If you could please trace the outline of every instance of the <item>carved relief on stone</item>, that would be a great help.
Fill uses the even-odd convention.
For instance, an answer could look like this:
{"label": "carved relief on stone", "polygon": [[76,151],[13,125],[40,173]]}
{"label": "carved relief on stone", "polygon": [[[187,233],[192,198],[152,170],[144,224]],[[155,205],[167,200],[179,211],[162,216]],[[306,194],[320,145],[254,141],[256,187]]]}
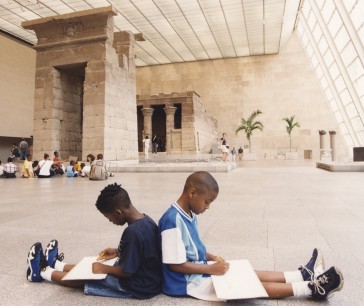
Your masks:
{"label": "carved relief on stone", "polygon": [[62,25],[62,32],[64,36],[69,37],[73,37],[75,36],[77,32],[81,32],[82,30],[82,23],[78,22],[73,23],[63,24]]}

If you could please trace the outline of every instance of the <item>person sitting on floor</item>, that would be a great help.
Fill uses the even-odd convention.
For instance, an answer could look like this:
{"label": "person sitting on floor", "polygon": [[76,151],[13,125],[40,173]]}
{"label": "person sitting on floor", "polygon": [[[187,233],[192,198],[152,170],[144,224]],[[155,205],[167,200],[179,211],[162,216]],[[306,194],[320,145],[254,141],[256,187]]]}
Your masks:
{"label": "person sitting on floor", "polygon": [[10,156],[7,160],[7,162],[4,167],[4,177],[7,178],[16,178],[17,167],[13,162],[13,158],[11,157]]}
{"label": "person sitting on floor", "polygon": [[64,167],[61,160],[59,158],[59,153],[58,151],[54,151],[54,156],[53,160],[55,173],[58,175],[63,175],[65,171],[64,172]]}
{"label": "person sitting on floor", "polygon": [[55,175],[56,174],[54,168],[53,161],[49,160],[49,154],[45,153],[44,154],[44,159],[38,162],[37,170],[33,172],[39,177],[37,178],[49,178]]}
{"label": "person sitting on floor", "polygon": [[91,165],[91,169],[89,179],[92,180],[107,180],[109,176],[113,178],[114,174],[110,172],[107,171],[106,167],[106,163],[103,159],[103,153],[102,155],[101,153],[97,155],[97,160],[93,161]]}
{"label": "person sitting on floor", "polygon": [[22,178],[34,178],[33,168],[32,163],[32,158],[30,153],[26,153],[25,158],[26,158],[24,162],[23,163],[21,172],[22,174]]}
{"label": "person sitting on floor", "polygon": [[66,176],[69,177],[78,177],[78,173],[75,168],[75,161],[73,160],[71,160],[69,165],[67,166],[66,171]]}
{"label": "person sitting on floor", "polygon": [[[27,262],[28,266],[26,274],[27,280],[31,282],[41,282],[45,280],[68,287],[77,288],[82,288],[87,295],[123,298],[150,299],[161,292],[162,275],[161,270],[161,256],[158,241],[158,228],[155,222],[148,216],[138,211],[132,203],[126,190],[119,185],[115,183],[107,186],[102,190],[96,202],[96,207],[109,221],[118,226],[124,226],[127,222],[127,226],[123,231],[118,248],[106,248],[99,253],[98,261],[92,263],[92,273],[97,274],[107,274],[106,278],[98,280],[63,280],[64,276],[73,269],[74,265],[62,262],[64,255],[58,253],[58,240],[50,240],[44,252],[40,241],[33,244],[28,254]],[[104,264],[102,260],[107,260],[117,258],[113,266]]]}
{"label": "person sitting on floor", "polygon": [[[212,283],[211,275],[224,275],[229,269],[230,264],[220,257],[207,252],[206,248],[198,232],[198,223],[197,216],[211,207],[219,192],[219,185],[209,172],[202,171],[191,174],[187,179],[182,194],[178,199],[165,213],[159,221],[159,237],[162,255],[163,278],[162,289],[163,293],[174,296],[191,296],[201,300],[219,301]],[[285,272],[267,271],[255,271],[258,277],[266,291],[269,299],[275,299],[287,297],[310,297],[317,300],[325,300],[342,289],[344,281],[343,276],[339,268],[334,266],[325,271],[322,253],[315,247],[311,258],[305,266],[300,266],[298,270]],[[215,263],[209,265],[207,261],[214,261]]]}

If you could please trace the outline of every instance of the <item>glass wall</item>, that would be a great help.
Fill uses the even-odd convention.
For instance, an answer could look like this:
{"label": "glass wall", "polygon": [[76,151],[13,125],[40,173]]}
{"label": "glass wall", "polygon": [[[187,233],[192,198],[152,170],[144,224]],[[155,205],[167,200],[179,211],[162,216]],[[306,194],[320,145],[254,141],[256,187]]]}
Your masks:
{"label": "glass wall", "polygon": [[351,157],[352,155],[352,148],[356,146],[364,146],[364,61],[364,0],[305,0],[298,15],[297,32],[315,70],[337,120],[339,131],[343,136],[347,145]]}

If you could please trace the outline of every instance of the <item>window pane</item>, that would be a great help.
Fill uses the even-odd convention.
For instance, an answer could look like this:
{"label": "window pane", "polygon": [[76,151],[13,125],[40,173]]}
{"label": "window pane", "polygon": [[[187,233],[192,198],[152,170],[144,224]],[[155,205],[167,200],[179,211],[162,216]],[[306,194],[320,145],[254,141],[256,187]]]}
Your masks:
{"label": "window pane", "polygon": [[322,36],[322,31],[319,25],[317,23],[316,26],[314,28],[312,32],[315,40],[317,42],[319,42]]}
{"label": "window pane", "polygon": [[337,10],[336,9],[328,25],[328,28],[330,32],[332,37],[334,37],[343,23],[342,24],[342,20]]}
{"label": "window pane", "polygon": [[346,67],[347,66],[353,61],[353,59],[358,56],[357,55],[356,51],[352,43],[350,41],[349,44],[346,46],[341,54],[342,59]]}
{"label": "window pane", "polygon": [[358,1],[357,5],[354,8],[350,15],[353,22],[355,28],[358,29],[363,23],[364,9],[364,5],[363,1]]}
{"label": "window pane", "polygon": [[345,108],[347,113],[347,115],[350,117],[348,118],[352,118],[358,116],[357,110],[356,109],[353,103],[348,104]]}
{"label": "window pane", "polygon": [[339,121],[339,123],[343,121],[343,118],[340,111],[336,111],[338,112],[335,112],[335,116],[337,120],[338,123]]}
{"label": "window pane", "polygon": [[332,78],[332,79],[336,79],[337,77],[340,73],[339,69],[336,63],[333,63],[329,70],[330,74]]}
{"label": "window pane", "polygon": [[326,66],[330,66],[331,64],[334,60],[334,58],[332,54],[331,50],[328,50],[324,56],[324,60],[326,64]]}
{"label": "window pane", "polygon": [[334,41],[339,52],[343,49],[350,39],[350,38],[345,27],[341,27],[341,28],[334,40]]}
{"label": "window pane", "polygon": [[359,97],[360,97],[364,96],[364,76],[363,76],[360,78],[356,81],[355,80],[354,86],[356,90]]}
{"label": "window pane", "polygon": [[340,93],[340,97],[344,105],[346,105],[350,103],[351,101],[352,103],[352,99],[351,96],[346,88],[345,90]]}
{"label": "window pane", "polygon": [[363,130],[363,124],[359,117],[358,116],[356,117],[351,120],[353,127],[355,131]]}
{"label": "window pane", "polygon": [[364,70],[360,60],[358,59],[360,58],[356,58],[353,62],[348,68],[348,72],[352,81],[354,81],[364,74]]}
{"label": "window pane", "polygon": [[331,16],[335,8],[335,6],[332,0],[327,0],[322,10],[322,15],[326,23],[328,23]]}
{"label": "window pane", "polygon": [[357,0],[347,0],[343,1],[343,2],[348,12],[350,12],[352,9],[354,5]]}
{"label": "window pane", "polygon": [[342,77],[341,76],[337,78],[334,82],[338,92],[340,92],[344,90],[344,88],[346,88],[345,82],[344,81]]}

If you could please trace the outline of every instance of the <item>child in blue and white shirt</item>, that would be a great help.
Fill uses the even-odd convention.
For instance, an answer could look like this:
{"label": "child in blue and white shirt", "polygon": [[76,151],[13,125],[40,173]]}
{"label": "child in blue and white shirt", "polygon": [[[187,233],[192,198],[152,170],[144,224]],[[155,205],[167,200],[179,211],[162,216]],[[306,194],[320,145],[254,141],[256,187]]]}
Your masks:
{"label": "child in blue and white shirt", "polygon": [[[228,270],[230,264],[220,257],[208,253],[198,233],[197,215],[208,209],[219,193],[219,187],[212,175],[204,171],[200,171],[192,174],[187,178],[182,195],[164,214],[159,222],[159,236],[162,253],[163,275],[162,292],[168,295],[177,296],[190,296],[203,300],[218,301],[211,279],[211,275],[224,275]],[[272,271],[255,271],[270,298],[274,299],[293,296],[299,297],[304,296],[319,300],[328,299],[334,292],[342,290],[343,284],[343,277],[341,271],[335,266],[324,272],[324,267],[322,254],[318,249],[314,249],[312,256],[308,263],[295,271],[280,272]],[[207,261],[214,261],[215,263],[207,265]]]}

